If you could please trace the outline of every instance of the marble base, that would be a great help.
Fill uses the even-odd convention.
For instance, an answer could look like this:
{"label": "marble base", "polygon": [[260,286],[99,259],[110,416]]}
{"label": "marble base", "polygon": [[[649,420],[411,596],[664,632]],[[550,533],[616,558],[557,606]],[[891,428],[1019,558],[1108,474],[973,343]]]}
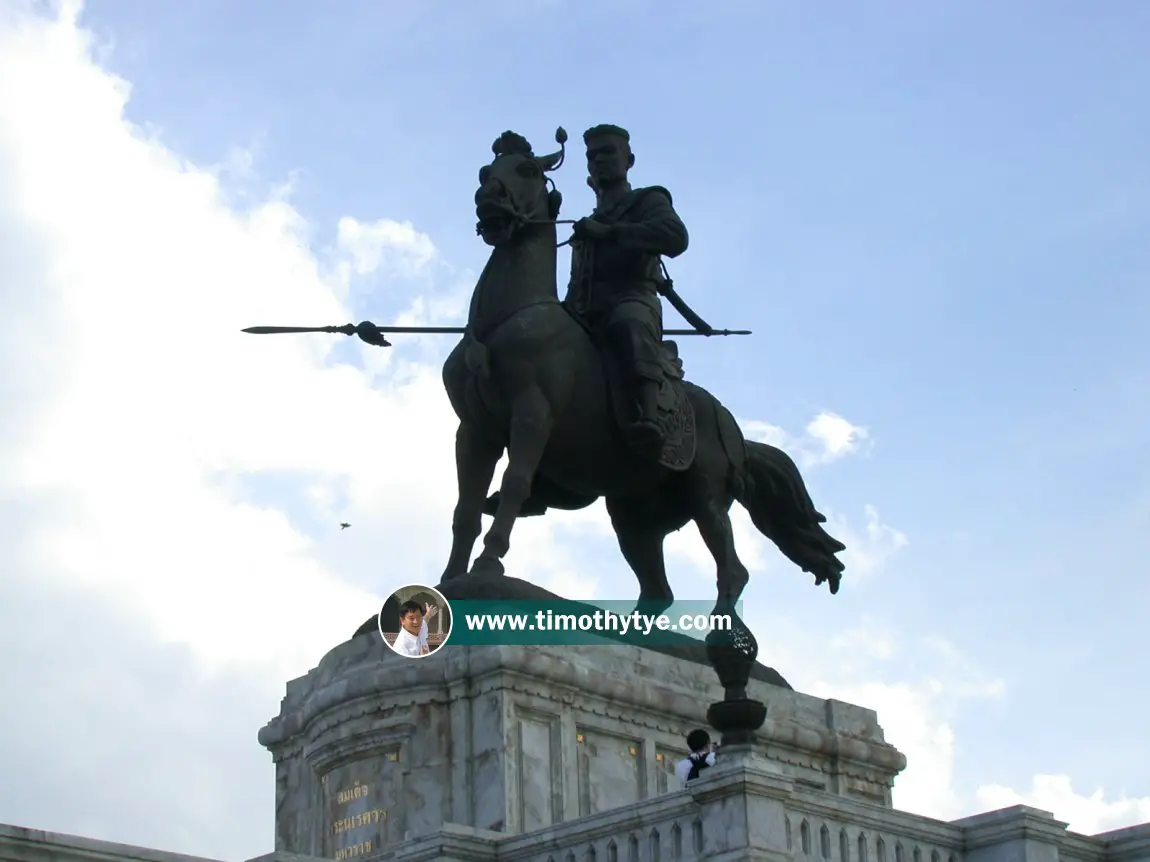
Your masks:
{"label": "marble base", "polygon": [[[374,854],[410,837],[425,835],[449,823],[507,834],[528,832],[635,803],[679,787],[672,770],[683,753],[683,737],[691,728],[705,726],[706,709],[723,695],[711,668],[633,646],[508,647],[504,646],[457,647],[414,662],[393,654],[376,634],[356,638],[332,650],[310,674],[290,682],[279,714],[258,735],[276,762],[276,851],[341,860]],[[748,694],[766,703],[770,712],[757,740],[764,757],[797,785],[888,807],[893,777],[905,767],[905,757],[885,742],[874,711],[839,702],[822,700],[764,683],[752,682]]]}

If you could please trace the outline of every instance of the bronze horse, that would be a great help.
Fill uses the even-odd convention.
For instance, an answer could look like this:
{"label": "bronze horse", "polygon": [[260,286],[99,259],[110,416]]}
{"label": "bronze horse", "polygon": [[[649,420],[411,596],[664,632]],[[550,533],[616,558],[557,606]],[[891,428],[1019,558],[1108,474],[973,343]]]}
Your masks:
{"label": "bronze horse", "polygon": [[[516,518],[551,508],[580,509],[603,497],[622,553],[640,583],[640,604],[658,613],[675,600],[664,569],[664,538],[693,520],[716,563],[719,603],[736,602],[750,577],[737,554],[728,510],[736,500],[747,509],[756,527],[793,562],[837,593],[844,567],[836,555],[846,547],[825,532],[795,462],[778,448],[745,439],[731,413],[709,392],[684,380],[675,382],[687,408],[694,455],[675,468],[633,455],[620,432],[609,373],[599,347],[558,299],[556,222],[562,198],[546,175],[563,163],[565,132],[558,131],[559,152],[535,157],[526,139],[508,131],[493,144],[494,159],[480,170],[475,200],[479,234],[493,250],[473,292],[465,336],[444,363],[443,381],[459,423],[456,439],[458,498],[452,524],[453,544],[442,582],[464,577],[486,513],[495,515],[471,575],[501,575]],[[497,494],[487,497],[494,471],[505,450],[509,461]]]}

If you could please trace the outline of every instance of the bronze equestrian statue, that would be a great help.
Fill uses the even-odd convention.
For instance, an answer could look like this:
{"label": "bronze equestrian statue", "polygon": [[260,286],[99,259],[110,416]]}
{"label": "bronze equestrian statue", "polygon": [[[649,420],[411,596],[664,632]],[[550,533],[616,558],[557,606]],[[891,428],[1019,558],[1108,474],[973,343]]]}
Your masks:
{"label": "bronze equestrian statue", "polygon": [[[485,511],[495,517],[469,575],[501,575],[513,525],[519,516],[543,514],[547,508],[580,509],[603,497],[623,555],[639,580],[641,604],[657,613],[675,600],[664,570],[664,537],[693,520],[716,563],[719,602],[736,602],[750,577],[736,552],[729,510],[735,500],[747,509],[756,527],[798,566],[837,593],[844,566],[836,556],[845,546],[826,533],[795,463],[780,449],[745,439],[731,413],[709,392],[685,380],[674,342],[663,341],[659,292],[670,295],[660,257],[683,252],[688,235],[665,188],[631,189],[625,178],[634,161],[627,133],[615,126],[598,126],[585,135],[590,183],[598,195],[595,215],[576,222],[571,283],[565,303],[558,298],[556,227],[562,197],[546,175],[562,164],[566,134],[559,130],[560,151],[537,157],[524,137],[507,131],[493,145],[494,159],[480,170],[475,200],[479,234],[493,250],[473,292],[465,335],[444,363],[443,382],[460,423],[456,437],[458,496],[452,523],[453,542],[442,583],[465,577]],[[497,494],[487,497],[496,465],[506,450],[509,462]]]}

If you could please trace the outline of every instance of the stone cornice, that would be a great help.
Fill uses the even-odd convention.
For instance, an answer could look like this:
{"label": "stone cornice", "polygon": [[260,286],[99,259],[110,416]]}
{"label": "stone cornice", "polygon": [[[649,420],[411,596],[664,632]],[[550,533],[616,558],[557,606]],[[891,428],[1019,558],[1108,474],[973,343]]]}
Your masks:
{"label": "stone cornice", "polygon": [[[591,668],[541,649],[464,648],[434,662],[381,662],[341,667],[342,674],[334,678],[322,664],[312,674],[332,680],[305,695],[297,688],[294,706],[285,699],[284,711],[261,731],[258,739],[280,760],[288,750],[297,751],[300,736],[315,737],[332,727],[378,711],[384,697],[389,708],[451,702],[461,694],[461,684],[467,685],[468,697],[510,691],[576,707],[585,713],[627,721],[633,726],[679,736],[683,726],[702,720],[702,708],[697,694],[654,685],[638,686],[632,680],[594,675]],[[757,736],[765,743],[784,749],[783,762],[825,772],[817,757],[836,758],[834,771],[861,780],[889,785],[891,776],[905,768],[906,758],[889,743],[853,736],[833,729],[768,719]],[[324,659],[336,665],[336,650]]]}
{"label": "stone cornice", "polygon": [[397,862],[429,862],[446,859],[467,862],[491,862],[502,855],[500,849],[507,837],[500,834],[451,824],[445,825],[433,833],[402,843],[384,857]]}
{"label": "stone cornice", "polygon": [[397,722],[392,725],[368,730],[351,737],[338,737],[319,744],[307,751],[305,758],[311,768],[319,774],[366,755],[398,750],[402,744],[409,739],[415,728],[410,722]]}
{"label": "stone cornice", "polygon": [[0,859],[12,862],[42,862],[46,858],[59,862],[149,862],[219,862],[204,858],[71,835],[15,826],[0,824]]}
{"label": "stone cornice", "polygon": [[[1106,843],[1098,838],[1070,832],[1065,832],[1058,840],[1060,855],[1069,856],[1089,860],[1102,858],[1106,853]],[[1146,854],[1143,859],[1147,858],[1150,854]]]}
{"label": "stone cornice", "polygon": [[1143,862],[1150,859],[1150,823],[1136,826],[1101,834],[1091,839],[1102,843],[1105,849],[1107,862]]}
{"label": "stone cornice", "polygon": [[962,829],[965,849],[972,850],[1020,839],[1030,839],[1057,845],[1062,843],[1066,836],[1066,823],[1055,820],[1052,813],[1020,805],[954,821],[954,825]]}
{"label": "stone cornice", "polygon": [[829,729],[772,720],[768,718],[756,733],[757,740],[780,749],[783,756],[775,757],[782,762],[814,769],[822,768],[814,759],[819,756],[836,759],[836,770],[842,774],[874,781],[876,772],[882,775],[884,784],[889,784],[893,776],[905,769],[906,759],[904,755],[888,743],[864,739]]}
{"label": "stone cornice", "polygon": [[[691,724],[692,718],[681,711],[684,703],[665,704],[661,710],[656,708],[655,698],[614,698],[600,691],[582,691],[567,683],[557,683],[551,680],[541,680],[518,671],[508,671],[490,675],[477,684],[476,694],[481,695],[507,691],[530,696],[576,708],[587,716],[599,716],[625,721],[636,727],[663,732],[677,737],[682,733],[682,726]],[[674,724],[667,721],[667,717],[680,719]],[[648,701],[636,704],[636,700]]]}

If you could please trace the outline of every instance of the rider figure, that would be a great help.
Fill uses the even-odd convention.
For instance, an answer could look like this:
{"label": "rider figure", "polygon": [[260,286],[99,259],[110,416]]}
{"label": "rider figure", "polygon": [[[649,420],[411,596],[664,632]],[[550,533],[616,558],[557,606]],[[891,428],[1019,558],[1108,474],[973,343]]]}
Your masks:
{"label": "rider figure", "polygon": [[673,207],[670,193],[660,186],[632,189],[626,175],[635,162],[628,131],[613,125],[597,125],[584,133],[589,176],[588,185],[596,192],[597,204],[592,216],[575,223],[572,245],[572,272],[565,304],[579,319],[584,321],[617,362],[636,409],[626,433],[633,448],[656,457],[661,453],[664,436],[657,421],[658,394],[663,375],[662,345],[663,325],[659,294],[665,282],[660,256],[675,258],[688,248],[688,232]]}

